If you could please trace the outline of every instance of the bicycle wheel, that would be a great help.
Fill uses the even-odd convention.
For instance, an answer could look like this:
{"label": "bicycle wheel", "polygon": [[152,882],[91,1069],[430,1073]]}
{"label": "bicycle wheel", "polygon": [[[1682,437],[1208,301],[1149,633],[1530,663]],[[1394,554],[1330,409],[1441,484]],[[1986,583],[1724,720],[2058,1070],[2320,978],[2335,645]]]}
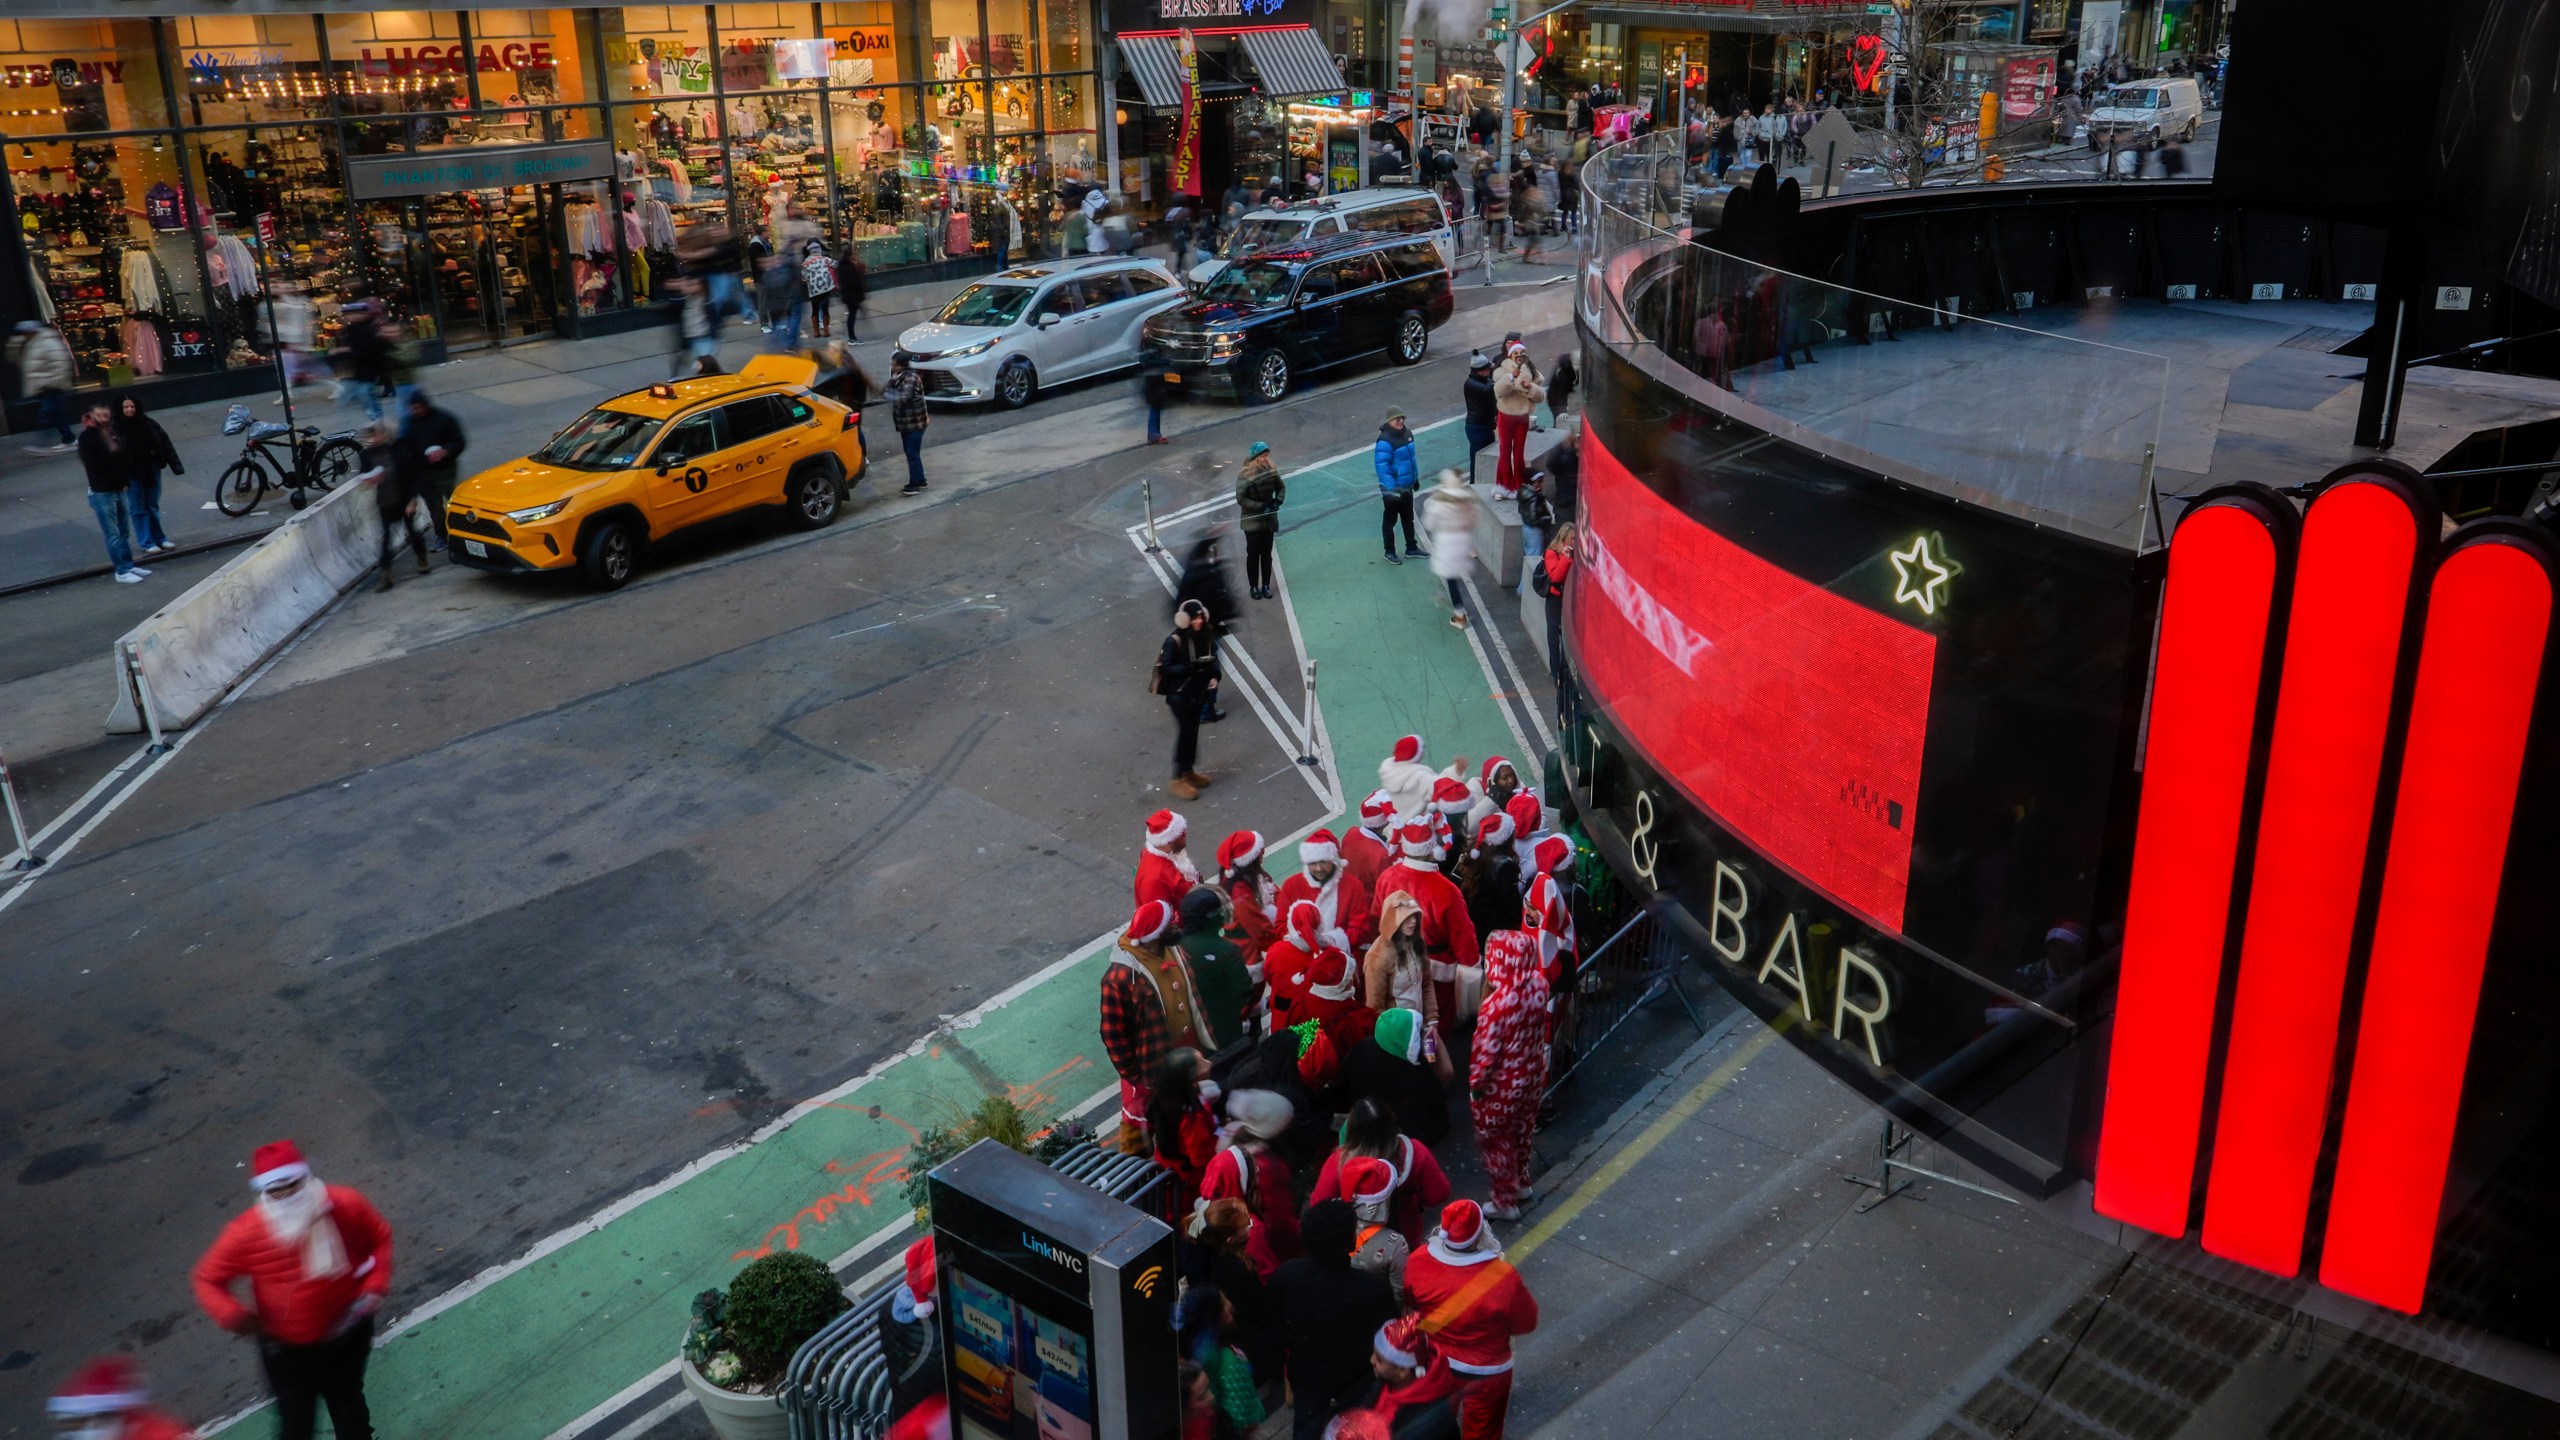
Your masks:
{"label": "bicycle wheel", "polygon": [[363,467],[363,448],[353,439],[338,437],[323,443],[312,458],[309,479],[310,488],[324,493],[360,472]]}
{"label": "bicycle wheel", "polygon": [[215,502],[222,513],[236,518],[250,515],[272,484],[265,467],[253,458],[242,456],[222,473],[216,484]]}

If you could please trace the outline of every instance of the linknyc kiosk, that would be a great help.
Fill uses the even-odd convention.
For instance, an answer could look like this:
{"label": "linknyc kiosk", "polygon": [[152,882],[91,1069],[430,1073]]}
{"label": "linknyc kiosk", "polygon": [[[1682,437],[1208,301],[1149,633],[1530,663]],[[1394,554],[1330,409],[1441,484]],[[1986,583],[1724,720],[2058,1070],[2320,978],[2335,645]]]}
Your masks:
{"label": "linknyc kiosk", "polygon": [[1172,1229],[1150,1215],[987,1139],[933,1170],[929,1177],[943,1351],[954,1440],[1173,1440],[1178,1433],[1177,1354],[1171,1319],[1177,1287]]}

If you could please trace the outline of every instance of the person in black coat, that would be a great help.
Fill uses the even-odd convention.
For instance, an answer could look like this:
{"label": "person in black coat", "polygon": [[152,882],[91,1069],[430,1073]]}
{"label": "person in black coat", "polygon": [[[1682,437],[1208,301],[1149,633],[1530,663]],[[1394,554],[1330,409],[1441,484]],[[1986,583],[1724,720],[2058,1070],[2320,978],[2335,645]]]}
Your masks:
{"label": "person in black coat", "polygon": [[1578,383],[1578,369],[1571,351],[1559,355],[1554,363],[1547,385],[1547,397],[1552,418],[1557,425],[1562,426],[1573,393]]}
{"label": "person in black coat", "polygon": [[364,431],[363,472],[374,480],[377,509],[382,525],[377,592],[393,588],[392,567],[397,537],[405,533],[420,575],[430,573],[424,533],[410,518],[422,491],[416,456],[397,441],[392,424],[375,420]]}
{"label": "person in black coat", "polygon": [[1157,663],[1157,691],[1164,697],[1177,727],[1170,791],[1182,800],[1197,799],[1200,786],[1210,782],[1197,768],[1198,737],[1203,714],[1213,702],[1219,678],[1219,663],[1208,611],[1197,599],[1184,599],[1177,610],[1175,627],[1162,643]]}
{"label": "person in black coat", "polygon": [[405,425],[397,444],[406,452],[434,537],[433,548],[441,552],[446,546],[445,507],[459,474],[458,465],[467,441],[460,423],[453,415],[432,404],[423,391],[412,391],[408,402]]}
{"label": "person in black coat", "polygon": [[1147,408],[1147,443],[1151,445],[1172,443],[1161,432],[1162,411],[1180,393],[1179,372],[1172,367],[1160,351],[1150,347],[1142,354],[1140,366],[1142,394]]}
{"label": "person in black coat", "polygon": [[1463,426],[1468,445],[1469,484],[1475,483],[1475,456],[1496,438],[1498,416],[1493,376],[1493,360],[1481,350],[1470,355],[1468,373],[1463,384],[1464,421]]}
{"label": "person in black coat", "polygon": [[184,475],[184,466],[165,430],[146,413],[139,401],[128,395],[119,403],[112,424],[121,442],[121,455],[131,480],[126,491],[133,532],[133,542],[139,553],[150,554],[176,548],[165,532],[160,513],[161,471]]}
{"label": "person in black coat", "polygon": [[1358,1225],[1351,1203],[1336,1198],[1309,1207],[1300,1226],[1306,1255],[1281,1264],[1266,1288],[1286,1349],[1286,1371],[1294,1406],[1294,1440],[1319,1440],[1333,1416],[1366,1393],[1371,1377],[1369,1360],[1376,1330],[1399,1313],[1398,1301],[1384,1275],[1350,1266]]}
{"label": "person in black coat", "polygon": [[1430,1037],[1416,1011],[1397,1009],[1383,1012],[1369,1042],[1352,1044],[1342,1057],[1341,1084],[1349,1097],[1374,1099],[1394,1116],[1399,1131],[1429,1147],[1444,1142],[1451,1128],[1447,1090],[1424,1046],[1438,1041]]}

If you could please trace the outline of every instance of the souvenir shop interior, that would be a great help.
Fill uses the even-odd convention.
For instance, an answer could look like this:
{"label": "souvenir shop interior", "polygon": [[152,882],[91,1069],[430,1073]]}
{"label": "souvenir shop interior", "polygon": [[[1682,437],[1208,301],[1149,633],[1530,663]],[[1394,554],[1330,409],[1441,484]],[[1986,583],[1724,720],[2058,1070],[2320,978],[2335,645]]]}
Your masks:
{"label": "souvenir shop interior", "polygon": [[[813,238],[892,285],[904,269],[989,263],[1010,200],[1029,255],[1055,244],[1059,188],[1100,178],[1091,0],[850,0],[846,3],[692,5],[542,10],[452,9],[72,20],[0,19],[0,151],[7,173],[7,232],[0,240],[0,326],[31,316],[61,323],[88,387],[230,375],[203,394],[255,387],[274,354],[266,298],[277,295],[288,335],[307,299],[325,348],[346,300],[371,296],[433,352],[646,323],[641,309],[667,295],[681,235],[700,225],[729,225],[754,256]],[[550,181],[515,184],[504,157],[540,152]]]}

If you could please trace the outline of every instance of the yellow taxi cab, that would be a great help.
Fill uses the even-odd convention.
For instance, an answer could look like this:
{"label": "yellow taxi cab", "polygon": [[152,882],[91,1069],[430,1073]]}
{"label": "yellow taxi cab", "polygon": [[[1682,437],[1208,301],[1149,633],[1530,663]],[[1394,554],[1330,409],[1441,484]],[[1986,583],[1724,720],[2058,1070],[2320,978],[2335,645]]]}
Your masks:
{"label": "yellow taxi cab", "polygon": [[738,372],[655,385],[604,402],[561,431],[539,452],[476,474],[456,487],[448,502],[449,551],[462,564],[508,574],[576,569],[597,588],[614,589],[629,581],[649,546],[681,530],[756,507],[779,506],[792,523],[808,530],[830,525],[866,464],[857,411],[813,392],[817,362],[797,355],[764,355],[750,361]]}

